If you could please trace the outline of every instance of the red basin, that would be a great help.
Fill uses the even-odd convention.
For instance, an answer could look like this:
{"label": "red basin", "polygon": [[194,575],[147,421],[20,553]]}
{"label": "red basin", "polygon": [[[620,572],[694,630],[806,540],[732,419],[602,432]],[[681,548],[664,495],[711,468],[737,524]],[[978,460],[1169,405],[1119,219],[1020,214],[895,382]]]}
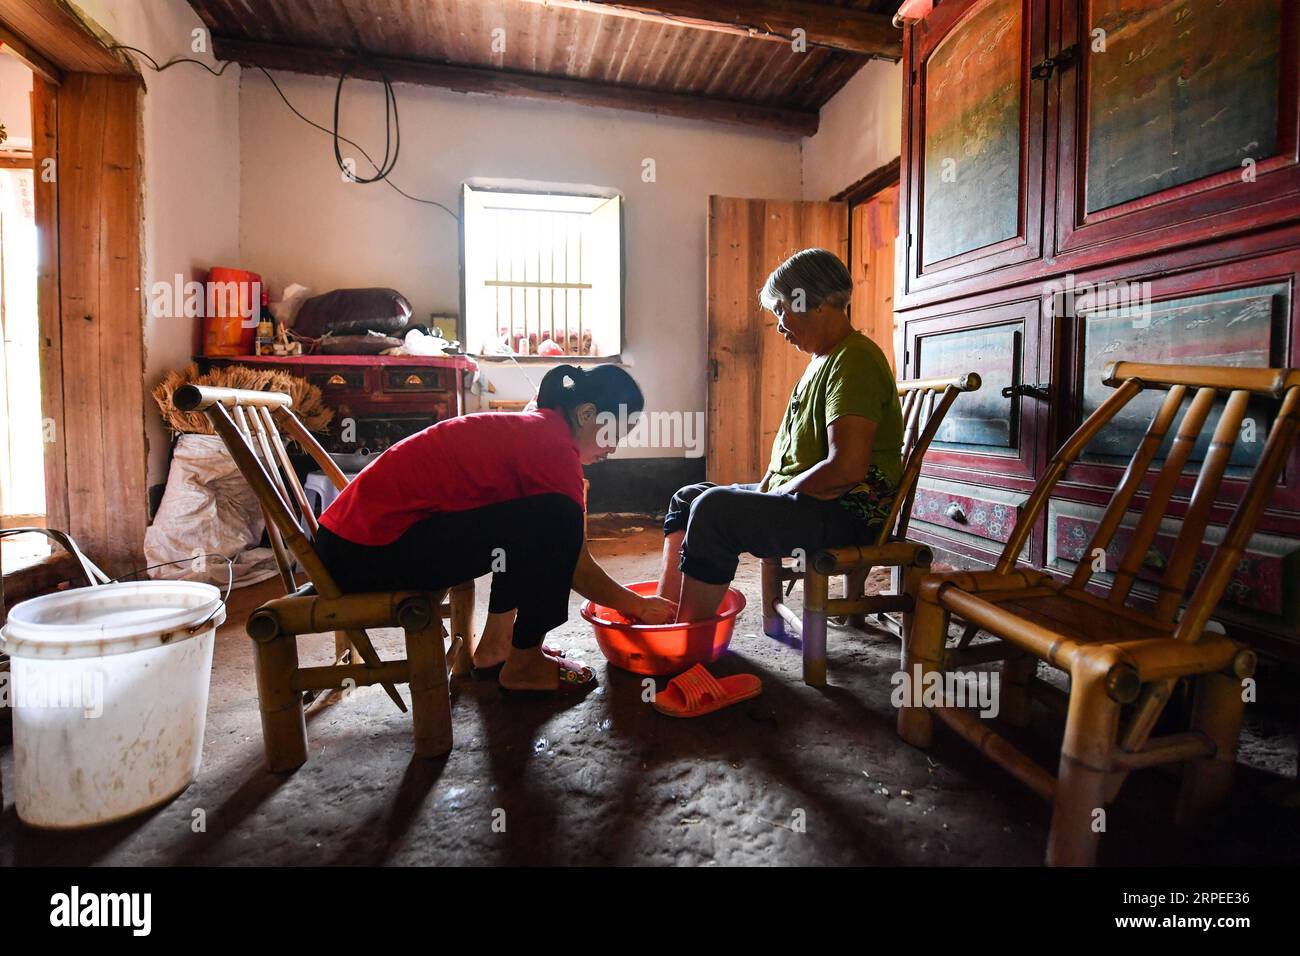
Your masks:
{"label": "red basin", "polygon": [[[592,624],[599,648],[612,665],[635,673],[656,676],[677,674],[698,663],[713,663],[725,652],[731,638],[736,618],[746,605],[744,595],[736,588],[729,588],[716,616],[687,624],[646,625],[633,623],[615,610],[585,601],[580,609],[581,616]],[[655,594],[657,581],[628,584],[630,590],[643,595]]]}

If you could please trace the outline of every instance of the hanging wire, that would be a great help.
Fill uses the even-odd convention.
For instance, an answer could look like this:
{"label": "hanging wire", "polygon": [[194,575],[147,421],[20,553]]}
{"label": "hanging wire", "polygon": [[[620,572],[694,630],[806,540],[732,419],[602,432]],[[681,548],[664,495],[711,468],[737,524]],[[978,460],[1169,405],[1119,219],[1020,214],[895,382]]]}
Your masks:
{"label": "hanging wire", "polygon": [[[412,195],[403,190],[389,178],[397,160],[400,139],[395,90],[386,75],[379,69],[385,91],[386,142],[384,164],[377,163],[361,145],[339,133],[339,117],[341,92],[344,80],[355,68],[359,62],[366,62],[363,55],[359,54],[339,78],[334,101],[334,124],[332,129],[310,119],[294,106],[270,72],[260,65],[256,67],[267,79],[290,111],[306,124],[333,137],[336,163],[352,182],[363,184],[383,182],[404,198],[414,202],[437,207],[459,222],[459,215],[441,202]],[[146,59],[154,71],[160,73],[183,62],[199,66],[219,78],[234,61],[226,60],[218,70],[202,60],[186,57],[175,57],[161,64],[147,52],[134,46],[115,44],[112,48],[137,53]],[[340,142],[354,147],[376,171],[374,177],[360,178],[346,166],[339,147]]]}

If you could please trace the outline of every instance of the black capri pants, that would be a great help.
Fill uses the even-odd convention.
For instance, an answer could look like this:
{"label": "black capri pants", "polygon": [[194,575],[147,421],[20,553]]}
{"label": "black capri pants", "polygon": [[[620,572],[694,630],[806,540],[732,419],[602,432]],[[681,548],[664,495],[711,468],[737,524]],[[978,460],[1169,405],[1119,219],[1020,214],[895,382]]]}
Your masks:
{"label": "black capri pants", "polygon": [[443,590],[491,572],[493,576],[489,606],[491,614],[517,610],[512,642],[516,648],[538,647],[547,632],[567,622],[572,579],[584,540],[583,509],[571,498],[562,494],[540,494],[458,512],[436,514],[417,522],[392,543],[377,546],[357,544],[320,526],[315,547],[327,569],[345,593],[397,590]]}
{"label": "black capri pants", "polygon": [[759,492],[757,483],[720,486],[707,481],[682,487],[672,497],[664,523],[665,536],[684,529],[686,533],[681,549],[680,570],[690,577],[708,584],[729,584],[735,577],[740,553],[748,553],[760,558],[787,557],[800,547],[809,559],[818,550],[867,543],[878,533],[878,526],[854,515],[835,500],[826,500],[799,493]]}

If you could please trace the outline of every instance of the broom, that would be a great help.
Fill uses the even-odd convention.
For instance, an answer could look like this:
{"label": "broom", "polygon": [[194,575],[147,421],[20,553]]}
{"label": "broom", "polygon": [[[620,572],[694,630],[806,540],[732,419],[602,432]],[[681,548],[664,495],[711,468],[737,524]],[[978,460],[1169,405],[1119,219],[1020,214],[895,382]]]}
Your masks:
{"label": "broom", "polygon": [[284,392],[291,396],[293,412],[310,432],[324,432],[336,413],[323,403],[320,389],[301,377],[277,369],[257,369],[240,365],[213,368],[207,373],[200,373],[196,364],[192,363],[182,370],[169,372],[152,391],[165,424],[173,434],[194,434],[213,435],[214,431],[206,415],[201,412],[183,412],[175,407],[173,397],[177,389],[187,384],[237,389]]}

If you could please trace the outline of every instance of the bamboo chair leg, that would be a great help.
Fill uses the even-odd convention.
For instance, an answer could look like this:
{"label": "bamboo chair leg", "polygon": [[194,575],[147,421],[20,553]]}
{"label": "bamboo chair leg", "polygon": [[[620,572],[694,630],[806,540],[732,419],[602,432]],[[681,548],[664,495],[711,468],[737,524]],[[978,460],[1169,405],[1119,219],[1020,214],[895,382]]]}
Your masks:
{"label": "bamboo chair leg", "polygon": [[1215,753],[1210,756],[1186,762],[1175,815],[1175,823],[1181,827],[1197,827],[1226,796],[1233,778],[1238,742],[1244,711],[1241,682],[1237,677],[1222,673],[1207,673],[1197,679],[1191,726],[1207,736],[1215,745]]}
{"label": "bamboo chair leg", "polygon": [[1030,722],[1030,687],[1035,678],[1037,670],[1037,659],[1031,654],[1025,653],[1017,658],[1009,658],[1001,663],[1000,715],[1009,725],[1021,727],[1028,726]]}
{"label": "bamboo chair leg", "polygon": [[344,662],[344,655],[352,650],[352,645],[345,631],[336,630],[334,633],[335,637],[334,645],[335,647],[335,659],[336,663],[340,663]]}
{"label": "bamboo chair leg", "polygon": [[785,637],[786,633],[783,620],[775,609],[775,605],[782,600],[782,583],[780,577],[782,563],[779,558],[762,559],[761,567],[762,607],[763,629],[767,636],[780,639]]}
{"label": "bamboo chair leg", "polygon": [[826,657],[827,605],[829,586],[829,577],[810,568],[803,575],[804,603],[802,636],[803,652],[803,680],[808,686],[821,687],[826,686],[827,661]]}
{"label": "bamboo chair leg", "polygon": [[915,591],[915,612],[904,619],[903,654],[903,670],[906,680],[911,683],[913,690],[911,706],[900,707],[897,723],[897,733],[907,744],[924,749],[932,744],[934,716],[917,698],[927,673],[944,670],[945,647],[950,616],[948,611],[936,604],[921,600]]}
{"label": "bamboo chair leg", "polygon": [[473,620],[475,596],[475,582],[471,580],[451,589],[449,595],[451,608],[450,629],[452,636],[461,638],[461,643],[453,663],[453,674],[459,677],[470,672],[473,651],[477,641]]}
{"label": "bamboo chair leg", "polygon": [[[911,596],[915,607],[919,602],[919,589],[921,580],[929,570],[928,566],[924,568],[909,566],[894,569],[893,579],[896,592]],[[904,657],[909,635],[914,627],[915,611],[903,611],[900,616],[900,667],[904,665]],[[878,623],[885,624],[885,615],[877,616]]]}
{"label": "bamboo chair leg", "polygon": [[296,636],[284,635],[265,642],[253,641],[255,668],[264,743],[268,766],[272,772],[293,771],[307,760],[307,737],[301,693],[292,689],[292,678],[298,667]]}
{"label": "bamboo chair leg", "polygon": [[[846,573],[845,578],[844,596],[848,599],[855,599],[864,596],[867,579],[871,571],[871,567],[864,567],[855,569]],[[866,616],[862,614],[852,614],[847,616],[846,621],[848,626],[860,629],[866,629]]]}
{"label": "bamboo chair leg", "polygon": [[1074,668],[1067,720],[1054,799],[1046,862],[1049,866],[1093,866],[1105,817],[1097,812],[1104,810],[1118,731],[1120,707],[1106,692],[1106,666],[1089,667],[1086,661]]}
{"label": "bamboo chair leg", "polygon": [[443,642],[445,633],[435,607],[435,616],[426,627],[414,630],[404,630],[405,642],[410,671],[409,684],[415,752],[418,757],[439,757],[451,752],[453,741],[448,676]]}

